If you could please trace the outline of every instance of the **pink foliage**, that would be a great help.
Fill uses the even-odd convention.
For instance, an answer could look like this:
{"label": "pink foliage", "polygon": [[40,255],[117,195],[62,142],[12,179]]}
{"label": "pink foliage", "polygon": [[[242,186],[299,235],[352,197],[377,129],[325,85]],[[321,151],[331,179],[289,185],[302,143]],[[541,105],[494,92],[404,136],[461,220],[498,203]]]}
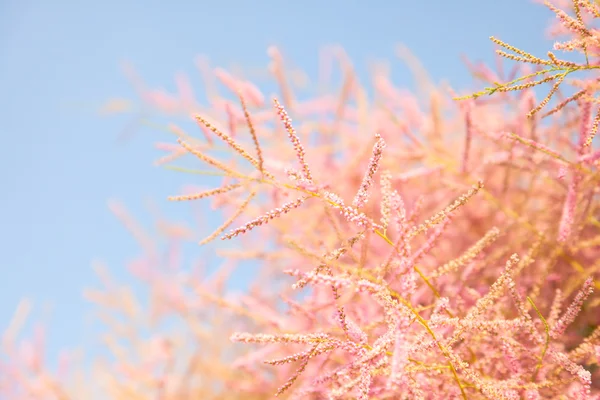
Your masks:
{"label": "pink foliage", "polygon": [[[212,205],[223,212],[225,222],[201,241],[203,245],[219,238],[240,242],[237,248],[217,249],[224,264],[210,277],[200,267],[182,268],[181,244],[198,233],[187,226],[159,221],[158,239],[145,232],[118,203],[110,206],[139,242],[143,254],[128,266],[133,275],[148,287],[148,302],[141,301],[130,289],[112,282],[103,271],[105,290],[90,290],[85,295],[100,306],[100,316],[110,327],[103,340],[115,357],[97,361],[89,385],[77,385],[78,375],[44,368],[42,334],[17,344],[16,332],[22,310],[4,336],[0,373],[0,393],[11,398],[46,399],[91,398],[90,391],[112,399],[262,399],[277,396],[290,399],[526,399],[600,399],[600,302],[597,295],[600,248],[599,148],[593,142],[600,117],[594,117],[596,80],[572,82],[582,92],[555,104],[542,120],[536,113],[549,104],[565,76],[544,80],[553,84],[548,98],[537,102],[529,79],[518,80],[483,65],[469,64],[475,76],[495,86],[497,81],[509,83],[487,89],[492,97],[473,96],[462,104],[428,81],[424,99],[395,86],[387,74],[380,71],[373,76],[374,101],[370,101],[341,50],[325,56],[338,59],[344,76],[341,94],[297,100],[279,50],[270,47],[270,71],[280,88],[282,101],[268,101],[258,87],[217,67],[214,74],[230,94],[211,97],[209,107],[199,106],[187,77],[177,76],[178,95],[141,88],[141,99],[162,112],[190,117],[200,125],[204,139],[197,138],[172,125],[178,143],[159,143],[156,147],[170,153],[157,164],[170,164],[188,156],[212,168],[222,183],[215,188],[185,187],[185,194],[169,197],[174,201],[192,201],[215,197]],[[595,3],[578,0],[549,6],[558,15],[554,33],[567,34],[569,41],[555,47],[585,52],[595,66],[598,33],[585,25],[600,17],[600,9]],[[226,289],[226,281],[243,261],[254,261],[261,267],[250,288],[241,295]],[[508,55],[502,49],[499,54],[522,63],[545,65],[545,61],[526,54]],[[551,57],[550,63],[573,72],[573,63]],[[231,157],[224,160],[218,144],[228,149]],[[531,69],[518,67],[510,74],[531,73]],[[330,75],[326,62],[320,76]]]}

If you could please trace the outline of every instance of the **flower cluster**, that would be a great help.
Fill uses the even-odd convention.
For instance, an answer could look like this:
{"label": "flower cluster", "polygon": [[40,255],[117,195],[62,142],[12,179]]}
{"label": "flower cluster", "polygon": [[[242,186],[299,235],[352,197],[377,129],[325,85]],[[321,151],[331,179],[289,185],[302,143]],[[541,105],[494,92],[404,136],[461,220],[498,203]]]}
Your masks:
{"label": "flower cluster", "polygon": [[[176,125],[169,127],[179,140],[158,146],[169,153],[156,164],[185,172],[176,163],[185,155],[212,169],[192,172],[217,175],[218,186],[171,196],[172,201],[194,201],[213,197],[226,221],[200,243],[216,245],[217,238],[244,243],[238,250],[216,250],[226,263],[209,279],[165,264],[177,264],[178,244],[196,233],[180,226],[160,225],[170,244],[166,257],[156,252],[156,245],[118,208],[114,209],[142,244],[144,255],[131,269],[151,290],[150,316],[143,313],[130,292],[108,282],[106,291],[90,292],[89,297],[104,307],[127,316],[125,320],[105,317],[115,325],[106,340],[117,361],[99,365],[99,383],[114,398],[318,399],[600,399],[600,300],[597,295],[600,251],[600,153],[594,138],[600,117],[594,117],[596,78],[571,82],[582,90],[555,105],[543,121],[537,113],[560,94],[560,86],[572,72],[598,69],[594,61],[598,32],[589,25],[600,16],[600,10],[594,2],[576,0],[559,8],[548,3],[569,40],[554,48],[580,51],[586,58],[585,65],[559,59],[551,52],[547,61],[493,38],[502,48],[498,55],[516,61],[518,80],[480,65],[472,66],[474,75],[495,85],[460,102],[450,98],[456,92],[427,83],[424,99],[397,88],[386,73],[378,72],[373,76],[374,101],[370,100],[341,49],[330,52],[340,62],[344,82],[338,97],[326,95],[299,101],[293,94],[293,79],[277,49],[270,49],[271,70],[281,89],[283,101],[269,100],[252,83],[218,69],[213,72],[230,94],[210,97],[209,107],[198,106],[188,85],[178,96],[141,92],[146,103],[163,112],[191,115],[205,137],[198,140]],[[16,351],[14,328],[10,328],[3,343],[9,361],[0,363],[0,392],[43,398],[67,398],[77,391],[40,366],[41,345],[26,341],[25,351]],[[234,296],[223,287],[225,280],[242,260],[259,264],[259,273],[247,292]],[[147,339],[137,324],[176,316],[179,322],[174,333],[149,325],[154,335]],[[538,103],[533,87],[552,82],[550,93]],[[231,157],[223,160],[221,148],[229,149]],[[530,65],[544,68],[530,74]]]}

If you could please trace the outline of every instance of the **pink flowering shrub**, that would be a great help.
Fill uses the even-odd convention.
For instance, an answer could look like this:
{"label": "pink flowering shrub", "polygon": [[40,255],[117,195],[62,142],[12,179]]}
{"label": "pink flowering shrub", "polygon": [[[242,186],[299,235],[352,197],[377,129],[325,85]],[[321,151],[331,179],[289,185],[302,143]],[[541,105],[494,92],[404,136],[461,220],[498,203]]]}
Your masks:
{"label": "pink flowering shrub", "polygon": [[[194,201],[213,197],[212,207],[223,211],[225,223],[201,240],[202,245],[220,239],[237,241],[238,249],[217,250],[225,265],[210,277],[181,268],[180,243],[197,235],[189,227],[161,222],[159,234],[167,243],[165,252],[115,204],[113,210],[140,241],[144,255],[130,265],[131,272],[149,287],[150,300],[146,308],[130,291],[106,279],[106,290],[88,292],[88,298],[100,304],[111,329],[105,340],[115,359],[98,362],[87,384],[63,371],[49,372],[42,364],[43,342],[32,338],[17,346],[13,327],[5,334],[0,391],[15,398],[88,398],[90,385],[108,398],[214,399],[262,399],[276,396],[292,399],[600,399],[600,302],[597,295],[600,247],[599,150],[594,140],[600,117],[596,98],[599,34],[592,26],[600,14],[597,3],[579,0],[549,6],[558,16],[551,33],[568,37],[554,50],[580,52],[585,61],[561,60],[553,53],[542,59],[495,39],[499,55],[517,62],[510,75],[481,65],[471,66],[474,75],[492,85],[483,91],[455,100],[455,90],[423,82],[424,99],[397,88],[383,71],[373,74],[371,99],[341,50],[334,53],[340,63],[344,82],[337,97],[330,94],[303,100],[295,96],[280,52],[270,48],[271,68],[282,94],[271,101],[252,83],[218,69],[213,73],[230,92],[228,98],[210,94],[208,107],[199,106],[185,78],[178,77],[179,95],[141,89],[142,100],[163,113],[193,115],[203,135],[200,139],[172,124],[178,142],[158,145],[168,153],[156,163],[178,169],[180,157],[194,157],[221,181],[215,188],[187,189],[170,200]],[[238,263],[250,260],[261,267],[248,291],[235,295],[224,284]],[[551,82],[550,91],[540,100],[534,88]],[[570,81],[572,73],[591,73]],[[176,316],[177,324],[163,324]]]}

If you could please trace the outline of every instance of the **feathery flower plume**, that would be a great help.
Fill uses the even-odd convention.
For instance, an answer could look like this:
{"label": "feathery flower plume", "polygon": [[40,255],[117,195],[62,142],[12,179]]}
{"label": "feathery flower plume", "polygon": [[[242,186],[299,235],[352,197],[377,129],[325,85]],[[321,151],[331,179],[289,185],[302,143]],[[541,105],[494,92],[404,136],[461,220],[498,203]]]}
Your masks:
{"label": "feathery flower plume", "polygon": [[369,196],[369,191],[372,184],[373,178],[379,167],[379,165],[385,146],[385,142],[378,133],[376,135],[376,142],[373,148],[373,153],[358,192],[354,198],[352,204],[354,208],[358,209],[362,207],[367,203]]}
{"label": "feathery flower plume", "polygon": [[292,121],[289,117],[283,106],[279,102],[277,99],[273,99],[278,114],[284,125],[288,134],[289,138],[293,145],[299,162],[302,168],[303,178],[309,182],[313,181],[311,172],[309,167],[305,160],[305,150],[298,137],[295,130],[292,125]]}

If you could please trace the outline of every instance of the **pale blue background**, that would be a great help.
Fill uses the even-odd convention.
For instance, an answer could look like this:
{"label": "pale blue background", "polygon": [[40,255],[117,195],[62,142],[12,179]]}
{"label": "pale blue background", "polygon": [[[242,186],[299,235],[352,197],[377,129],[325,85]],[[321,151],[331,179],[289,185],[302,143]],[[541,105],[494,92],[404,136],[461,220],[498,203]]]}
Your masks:
{"label": "pale blue background", "polygon": [[[38,304],[51,304],[49,342],[51,359],[60,347],[78,345],[94,346],[94,330],[82,318],[91,307],[82,300],[81,289],[97,283],[89,263],[96,258],[107,261],[117,277],[124,279],[123,262],[139,253],[136,244],[106,207],[107,198],[120,198],[142,221],[150,215],[143,208],[145,198],[155,199],[167,216],[182,217],[182,207],[161,200],[194,178],[162,170],[151,166],[157,154],[151,144],[162,136],[154,130],[142,127],[134,138],[122,143],[116,140],[130,117],[100,118],[93,110],[110,97],[134,95],[119,67],[121,61],[130,60],[150,85],[174,90],[173,76],[176,71],[188,71],[196,86],[200,82],[192,61],[197,54],[207,54],[215,65],[241,64],[253,68],[267,64],[266,47],[276,43],[298,65],[316,74],[318,48],[325,44],[342,44],[356,62],[359,74],[366,76],[368,58],[394,58],[394,44],[404,42],[421,60],[434,79],[447,78],[457,89],[471,82],[459,56],[462,52],[473,59],[492,60],[493,47],[487,38],[492,35],[541,55],[551,47],[543,32],[550,15],[544,7],[525,0],[321,1],[155,1],[108,0],[102,1],[59,1],[1,0],[0,5],[0,251],[0,330],[4,327],[20,298],[28,296]],[[396,61],[395,81],[410,86],[410,74]]]}

